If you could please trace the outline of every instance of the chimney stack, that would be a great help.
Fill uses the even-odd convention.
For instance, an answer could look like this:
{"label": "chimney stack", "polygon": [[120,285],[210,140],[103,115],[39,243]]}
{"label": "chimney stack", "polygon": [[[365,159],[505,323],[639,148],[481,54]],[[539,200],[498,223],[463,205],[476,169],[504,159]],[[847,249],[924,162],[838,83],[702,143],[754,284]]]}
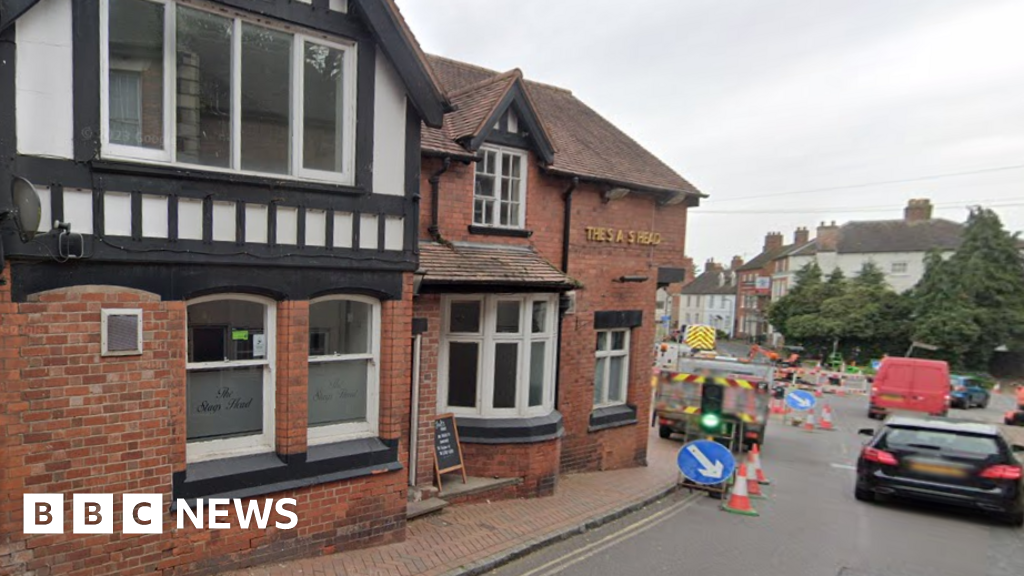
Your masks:
{"label": "chimney stack", "polygon": [[800,227],[795,230],[794,236],[794,243],[799,246],[809,243],[809,230],[805,227]]}
{"label": "chimney stack", "polygon": [[837,248],[839,229],[834,220],[829,224],[822,222],[817,229],[817,239],[816,239],[818,251],[823,252],[835,252]]}
{"label": "chimney stack", "polygon": [[730,270],[736,270],[745,263],[742,257],[736,254],[732,259],[730,266]]}
{"label": "chimney stack", "polygon": [[929,199],[913,199],[909,200],[904,213],[904,218],[906,222],[910,222],[927,221],[931,219],[933,207]]}
{"label": "chimney stack", "polygon": [[713,258],[709,258],[706,262],[705,268],[705,272],[712,271],[721,271],[723,268],[722,264],[716,263]]}
{"label": "chimney stack", "polygon": [[771,232],[766,235],[765,239],[763,251],[766,252],[780,248],[783,246],[783,235],[778,232]]}

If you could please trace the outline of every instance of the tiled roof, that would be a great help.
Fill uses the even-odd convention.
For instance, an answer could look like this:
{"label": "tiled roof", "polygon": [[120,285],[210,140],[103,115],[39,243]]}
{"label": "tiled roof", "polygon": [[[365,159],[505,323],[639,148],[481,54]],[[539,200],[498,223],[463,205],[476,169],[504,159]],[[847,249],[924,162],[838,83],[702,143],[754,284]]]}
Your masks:
{"label": "tiled roof", "polygon": [[570,289],[576,285],[571,279],[529,247],[456,243],[449,245],[432,242],[422,242],[420,246],[420,268],[427,272],[422,281],[424,286],[448,285],[476,285],[542,287],[554,289]]}
{"label": "tiled roof", "polygon": [[734,282],[730,282],[730,271],[726,270],[716,270],[705,271],[692,282],[681,289],[680,293],[686,295],[713,295],[724,294],[728,295],[737,293],[737,286]]}
{"label": "tiled roof", "polygon": [[450,97],[457,110],[447,115],[445,125],[446,133],[457,142],[463,138],[477,136],[485,127],[485,122],[491,115],[504,96],[511,88],[515,81],[522,78],[521,72],[516,69],[450,93]]}
{"label": "tiled roof", "polygon": [[917,221],[895,220],[850,222],[840,226],[836,252],[847,253],[926,252],[933,249],[954,250],[960,246],[964,229],[962,224],[943,219],[932,219]]}
{"label": "tiled roof", "polygon": [[764,251],[738,268],[739,271],[744,271],[759,270],[775,259],[791,251],[796,246],[793,244],[782,246],[778,248]]}
{"label": "tiled roof", "polygon": [[[555,148],[554,161],[547,169],[552,172],[622,185],[638,189],[702,195],[696,188],[647,150],[565,89],[530,81],[523,81],[524,88]],[[518,70],[502,73],[436,56],[427,56],[441,85],[459,106],[458,96],[476,85],[479,89],[498,90],[488,84],[488,80],[499,80],[519,74]],[[454,141],[477,114],[472,111],[464,122],[461,118],[453,118],[451,127],[446,120],[444,131],[425,128],[421,144],[429,152],[447,152],[442,147],[442,140]],[[470,104],[474,109],[492,101],[493,94],[474,96]]]}

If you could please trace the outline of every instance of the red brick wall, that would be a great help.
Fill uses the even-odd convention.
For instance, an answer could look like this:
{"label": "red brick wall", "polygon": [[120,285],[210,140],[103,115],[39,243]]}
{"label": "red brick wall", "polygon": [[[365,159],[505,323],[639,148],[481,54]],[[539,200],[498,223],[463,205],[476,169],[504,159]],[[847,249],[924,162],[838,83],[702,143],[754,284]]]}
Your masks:
{"label": "red brick wall", "polygon": [[[601,186],[583,182],[574,193],[570,241],[569,275],[585,286],[577,291],[577,311],[563,320],[558,408],[565,418],[566,433],[559,452],[562,472],[618,468],[645,463],[651,389],[649,383],[653,355],[657,267],[662,266],[684,268],[688,262],[684,255],[687,209],[683,206],[658,207],[653,197],[634,194],[610,203],[601,202]],[[532,246],[553,265],[561,266],[564,206],[563,193],[569,186],[569,179],[550,176],[537,167],[536,158],[531,154],[528,172],[526,228],[534,233],[530,238],[510,238],[469,234],[468,227],[472,222],[473,166],[456,163],[441,177],[439,201],[439,231],[444,240]],[[627,402],[637,407],[639,424],[589,433],[589,417],[593,407],[593,385],[595,333],[593,323],[595,310],[643,310],[643,325],[632,331],[630,374]],[[587,241],[586,229],[589,225],[660,233],[663,239],[657,247]],[[439,159],[423,158],[421,176],[421,237],[426,240],[431,219],[429,176],[441,166]],[[436,333],[424,340],[421,390],[436,390],[436,383],[426,382],[436,371]],[[429,316],[432,333],[439,320],[436,299],[417,298],[416,316]],[[616,283],[611,280],[624,275],[646,276],[648,280],[641,283]],[[425,481],[425,467],[421,460],[419,482]]]}
{"label": "red brick wall", "polygon": [[[163,535],[121,535],[120,530],[120,496],[125,493],[161,493],[169,506],[172,498],[172,472],[185,470],[185,302],[163,302],[154,294],[116,287],[90,286],[56,290],[35,295],[23,304],[11,303],[9,286],[0,287],[0,550],[0,574],[78,575],[113,574],[211,574],[227,568],[395,541],[404,538],[407,475],[400,471],[269,494],[273,498],[296,498],[299,523],[295,530],[219,530],[177,529],[175,516],[164,515]],[[280,302],[277,321],[277,444],[284,455],[305,452],[308,302]],[[400,440],[404,460],[408,418],[411,297],[411,274],[405,278],[407,300],[383,303],[380,437]],[[144,309],[144,353],[140,356],[100,357],[100,309],[118,307]],[[114,493],[116,509],[114,535],[71,535],[71,494],[77,492]],[[65,535],[23,535],[22,530],[22,495],[27,492],[65,494]]]}
{"label": "red brick wall", "polygon": [[519,497],[547,496],[553,494],[556,486],[559,469],[561,443],[558,439],[545,442],[529,444],[463,444],[462,447],[468,475],[489,478],[497,477],[504,478],[523,477],[523,483],[517,486],[516,492]]}
{"label": "red brick wall", "polygon": [[417,486],[430,486],[434,481],[433,436],[434,432],[433,421],[437,411],[438,399],[437,395],[438,385],[438,358],[441,316],[440,311],[440,295],[423,295],[415,298],[415,317],[427,319],[428,329],[421,338],[419,401],[419,420],[417,446],[417,460],[415,468]]}

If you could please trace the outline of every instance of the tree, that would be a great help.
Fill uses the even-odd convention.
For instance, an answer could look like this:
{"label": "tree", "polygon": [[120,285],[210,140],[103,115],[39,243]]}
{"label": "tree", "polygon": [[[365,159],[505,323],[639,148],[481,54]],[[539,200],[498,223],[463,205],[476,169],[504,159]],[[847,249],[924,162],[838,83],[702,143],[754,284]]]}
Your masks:
{"label": "tree", "polygon": [[913,309],[909,299],[892,291],[884,281],[884,276],[873,263],[867,263],[852,281],[847,280],[841,269],[836,268],[825,281],[820,281],[820,269],[816,274],[814,269],[801,270],[812,282],[808,285],[798,284],[790,293],[775,303],[768,313],[772,323],[788,340],[802,343],[805,347],[822,352],[829,351],[836,340],[845,357],[854,357],[858,351],[868,357],[877,357],[884,353],[900,353],[909,345],[911,313]]}
{"label": "tree", "polygon": [[884,272],[876,265],[874,261],[869,260],[863,265],[861,269],[853,279],[853,283],[862,286],[869,286],[882,287],[887,286]]}
{"label": "tree", "polygon": [[976,208],[971,210],[960,247],[947,261],[938,254],[930,254],[926,260],[926,273],[913,292],[915,311],[915,340],[941,346],[938,355],[959,368],[986,370],[997,347],[1005,345],[1016,349],[1024,345],[1024,259],[1020,256],[1019,237],[1006,231],[997,215],[990,209]]}

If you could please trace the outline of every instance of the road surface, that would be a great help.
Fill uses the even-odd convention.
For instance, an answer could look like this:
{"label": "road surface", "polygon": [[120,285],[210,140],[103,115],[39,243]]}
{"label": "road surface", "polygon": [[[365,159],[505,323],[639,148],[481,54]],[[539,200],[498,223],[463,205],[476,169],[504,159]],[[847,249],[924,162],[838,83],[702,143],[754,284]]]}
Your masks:
{"label": "road surface", "polygon": [[[858,502],[853,498],[854,464],[862,442],[856,429],[874,427],[879,423],[866,419],[866,398],[828,398],[835,411],[839,431],[810,433],[782,426],[778,418],[772,421],[762,462],[773,485],[766,487],[770,499],[753,501],[761,516],[753,518],[723,513],[712,498],[681,492],[639,512],[594,531],[563,542],[493,571],[490,576],[652,576],[660,574],[710,576],[1015,576],[1024,575],[1024,530],[1011,528],[970,513],[938,507],[895,503],[871,504]],[[991,409],[969,411],[970,416],[995,422],[1000,420],[1003,398],[995,398]],[[680,443],[656,438],[651,441]],[[965,414],[957,409],[952,416]]]}

